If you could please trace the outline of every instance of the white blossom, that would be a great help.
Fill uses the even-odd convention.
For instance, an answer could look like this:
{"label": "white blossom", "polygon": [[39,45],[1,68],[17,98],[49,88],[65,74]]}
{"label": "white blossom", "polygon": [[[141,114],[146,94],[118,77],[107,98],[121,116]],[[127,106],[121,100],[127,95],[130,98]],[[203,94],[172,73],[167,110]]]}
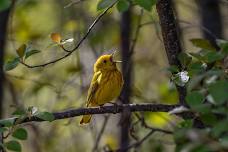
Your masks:
{"label": "white blossom", "polygon": [[183,72],[179,72],[178,75],[180,79],[181,82],[185,84],[186,83],[190,80],[189,79],[188,72],[186,71],[181,71]]}

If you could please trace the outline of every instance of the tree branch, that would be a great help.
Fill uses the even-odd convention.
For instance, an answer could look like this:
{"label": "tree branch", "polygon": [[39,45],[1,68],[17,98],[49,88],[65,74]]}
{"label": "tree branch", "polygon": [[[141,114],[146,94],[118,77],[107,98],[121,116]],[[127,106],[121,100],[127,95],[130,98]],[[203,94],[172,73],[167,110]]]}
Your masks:
{"label": "tree branch", "polygon": [[[99,114],[112,113],[114,114],[124,112],[122,111],[127,110],[131,112],[140,112],[138,111],[145,112],[168,112],[180,106],[181,105],[172,105],[156,104],[148,103],[145,103],[141,104],[127,104],[119,105],[105,106],[99,107],[85,108],[73,109],[60,112],[56,112],[52,113],[54,116],[54,120],[57,120],[70,118],[84,115],[95,114]],[[16,123],[20,124],[28,122],[37,122],[46,121],[34,116],[31,117],[30,118],[28,117],[26,118],[21,121],[16,121],[19,119],[15,117],[6,119],[3,120],[11,120],[15,123],[18,122]],[[194,113],[187,111],[189,112],[178,113],[180,114],[175,114],[185,119],[189,118],[193,118],[195,117]]]}
{"label": "tree branch", "polygon": [[75,47],[71,50],[67,50],[68,53],[63,56],[48,62],[41,64],[35,65],[31,65],[21,62],[23,65],[29,68],[33,68],[44,67],[48,65],[53,64],[68,57],[69,56],[79,48],[80,46],[88,36],[91,32],[94,27],[105,14],[118,2],[118,0],[116,1],[108,7],[98,16],[96,18],[93,22],[89,27],[87,31],[84,36],[80,39]]}

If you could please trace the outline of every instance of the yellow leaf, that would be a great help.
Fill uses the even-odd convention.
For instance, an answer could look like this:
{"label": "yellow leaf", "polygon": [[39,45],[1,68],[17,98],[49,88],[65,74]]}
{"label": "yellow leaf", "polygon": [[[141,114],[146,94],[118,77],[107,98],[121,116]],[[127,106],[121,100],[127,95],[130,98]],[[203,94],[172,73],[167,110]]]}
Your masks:
{"label": "yellow leaf", "polygon": [[149,125],[152,125],[154,127],[160,128],[164,127],[168,124],[172,117],[167,113],[165,112],[151,112],[153,113],[148,113],[145,118]]}
{"label": "yellow leaf", "polygon": [[51,36],[50,36],[53,42],[60,43],[61,41],[61,37],[59,33],[52,33]]}
{"label": "yellow leaf", "polygon": [[16,51],[19,57],[22,58],[24,56],[26,49],[26,44],[22,44]]}

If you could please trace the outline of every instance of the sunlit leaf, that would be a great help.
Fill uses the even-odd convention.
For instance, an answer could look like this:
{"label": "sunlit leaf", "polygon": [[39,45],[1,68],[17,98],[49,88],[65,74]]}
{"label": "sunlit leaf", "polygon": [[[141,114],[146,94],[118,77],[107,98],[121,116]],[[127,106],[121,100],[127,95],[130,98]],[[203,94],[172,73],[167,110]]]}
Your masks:
{"label": "sunlit leaf", "polygon": [[5,71],[9,71],[17,67],[17,66],[20,62],[20,58],[17,57],[15,58],[14,59],[9,61],[4,64],[4,69]]}
{"label": "sunlit leaf", "polygon": [[218,81],[215,83],[209,86],[209,93],[210,93],[217,104],[221,104],[225,102],[227,99],[228,101],[228,81],[223,80],[219,80],[221,81]]}
{"label": "sunlit leaf", "polygon": [[149,124],[155,127],[164,127],[169,122],[172,117],[167,113],[163,112],[149,112],[151,113],[146,113],[145,118],[145,119],[148,123]]}
{"label": "sunlit leaf", "polygon": [[119,12],[122,12],[127,11],[130,5],[129,1],[127,0],[120,0],[117,4],[117,8]]}
{"label": "sunlit leaf", "polygon": [[98,4],[97,5],[97,10],[101,10],[106,8],[113,4],[116,0],[100,0]]}
{"label": "sunlit leaf", "polygon": [[21,58],[23,58],[25,54],[26,48],[27,48],[26,44],[22,44],[16,51],[18,56]]}
{"label": "sunlit leaf", "polygon": [[43,120],[50,121],[50,122],[54,120],[54,118],[55,118],[53,114],[48,112],[41,112],[35,115],[35,116]]}
{"label": "sunlit leaf", "polygon": [[28,135],[27,131],[23,128],[19,128],[15,130],[12,135],[13,137],[21,140],[26,140],[28,136]]}
{"label": "sunlit leaf", "polygon": [[62,45],[67,43],[71,43],[75,40],[72,38],[68,38],[70,39],[61,40],[60,44]]}
{"label": "sunlit leaf", "polygon": [[216,51],[216,47],[215,49],[210,42],[208,40],[204,39],[190,39],[190,40],[193,44],[194,45],[197,47],[207,50],[214,51]]}
{"label": "sunlit leaf", "polygon": [[21,152],[22,149],[20,143],[19,142],[15,140],[10,140],[12,141],[9,141],[5,143],[4,144],[7,149],[13,151],[17,152]]}
{"label": "sunlit leaf", "polygon": [[151,11],[152,7],[152,6],[156,4],[157,0],[134,0],[134,2],[145,9],[149,11]]}
{"label": "sunlit leaf", "polygon": [[25,55],[25,59],[26,59],[31,56],[33,55],[41,52],[40,50],[30,50],[28,51],[27,51]]}
{"label": "sunlit leaf", "polygon": [[50,37],[51,37],[52,41],[59,44],[60,43],[62,38],[61,37],[59,33],[52,33]]}

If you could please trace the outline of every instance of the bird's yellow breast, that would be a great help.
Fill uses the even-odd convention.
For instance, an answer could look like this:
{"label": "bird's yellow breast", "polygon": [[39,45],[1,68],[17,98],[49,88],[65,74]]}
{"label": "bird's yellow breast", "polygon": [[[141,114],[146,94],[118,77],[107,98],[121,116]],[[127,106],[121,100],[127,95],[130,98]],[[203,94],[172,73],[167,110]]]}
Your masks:
{"label": "bird's yellow breast", "polygon": [[95,99],[98,105],[102,105],[110,101],[119,96],[120,93],[123,85],[123,80],[122,75],[116,68],[116,70],[104,72],[102,72],[98,79],[98,83],[100,87],[98,89],[95,95]]}

